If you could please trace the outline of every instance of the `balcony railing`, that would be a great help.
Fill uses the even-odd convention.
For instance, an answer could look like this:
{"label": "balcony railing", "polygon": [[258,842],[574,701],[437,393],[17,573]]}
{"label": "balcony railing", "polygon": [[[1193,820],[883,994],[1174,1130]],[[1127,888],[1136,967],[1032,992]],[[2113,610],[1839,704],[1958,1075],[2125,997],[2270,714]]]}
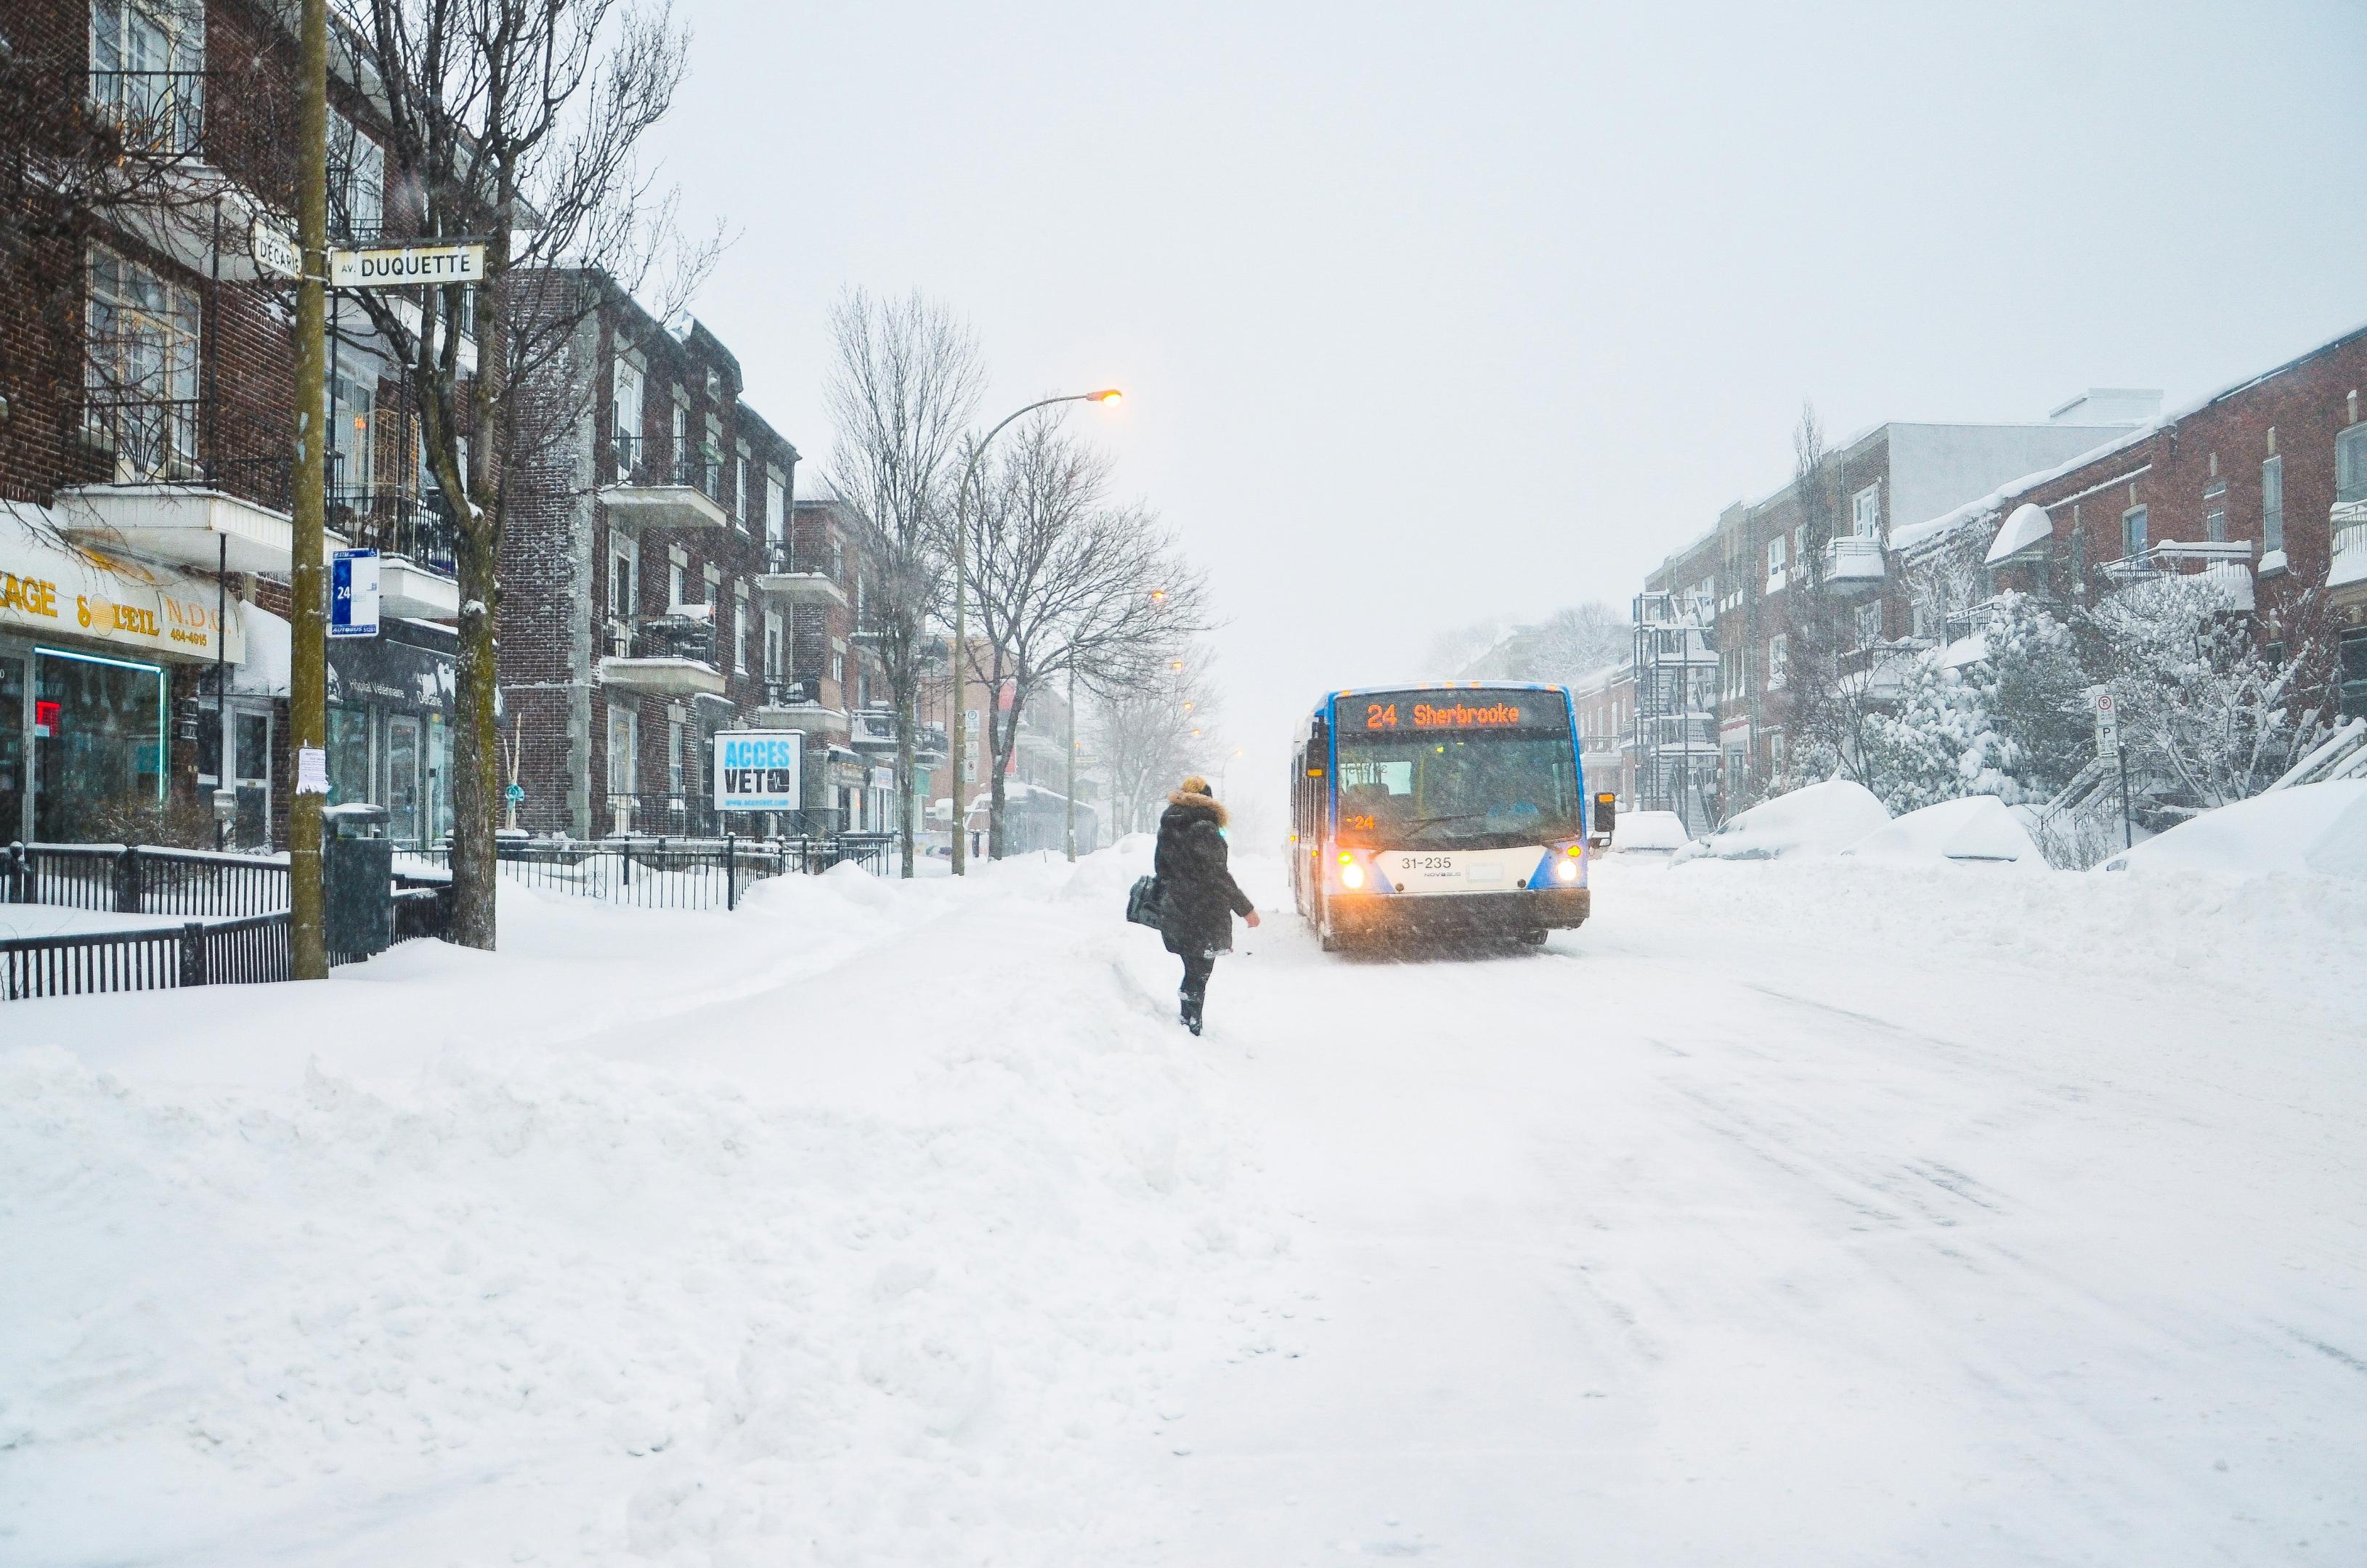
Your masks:
{"label": "balcony railing", "polygon": [[92,71],[88,77],[88,102],[96,120],[118,140],[126,152],[156,158],[188,158],[200,153],[203,137],[206,73],[199,71]]}
{"label": "balcony railing", "polygon": [[1828,581],[1840,589],[1878,587],[1885,577],[1885,556],[1882,541],[1874,536],[1838,536],[1825,545],[1824,566]]}
{"label": "balcony railing", "polygon": [[2164,541],[2121,558],[2102,563],[2100,570],[2114,582],[2127,583],[2163,576],[2186,574],[2229,563],[2250,563],[2254,547],[2249,540],[2190,542]]}
{"label": "balcony railing", "polygon": [[768,679],[764,683],[764,706],[778,708],[820,705],[820,678],[813,675],[787,679]]}
{"label": "balcony railing", "polygon": [[2367,500],[2336,502],[2330,513],[2330,547],[2327,587],[2343,588],[2367,580]]}
{"label": "balcony railing", "polygon": [[264,429],[256,420],[210,406],[206,400],[155,398],[120,389],[85,395],[81,436],[90,459],[82,480],[104,484],[172,484],[221,490],[284,513],[290,510],[293,457],[288,455],[289,431]]}
{"label": "balcony railing", "polygon": [[717,661],[717,628],[712,619],[703,616],[668,616],[646,617],[635,623],[622,640],[625,646],[617,656],[633,659],[686,659],[712,665]]}
{"label": "balcony railing", "polygon": [[690,487],[720,504],[722,463],[697,448],[677,451],[672,439],[618,434],[612,437],[609,445],[615,484],[632,487]]}
{"label": "balcony railing", "polygon": [[327,526],[359,548],[373,548],[448,576],[456,574],[456,521],[448,504],[438,491],[418,492],[406,487],[377,486],[356,489],[332,489],[327,497]]}

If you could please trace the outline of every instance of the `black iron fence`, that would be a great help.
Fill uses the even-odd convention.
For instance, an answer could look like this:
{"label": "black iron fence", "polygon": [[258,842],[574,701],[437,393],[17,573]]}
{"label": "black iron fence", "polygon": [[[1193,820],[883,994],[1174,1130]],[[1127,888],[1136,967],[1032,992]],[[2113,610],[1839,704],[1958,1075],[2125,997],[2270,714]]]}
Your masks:
{"label": "black iron fence", "polygon": [[40,904],[114,913],[242,918],[288,909],[289,871],[285,863],[243,855],[119,845],[11,844],[0,852],[0,903]]}
{"label": "black iron fence", "polygon": [[[786,874],[815,874],[849,861],[876,874],[886,874],[894,840],[892,834],[844,834],[761,840],[620,835],[595,840],[504,840],[497,844],[498,873],[506,879],[542,889],[642,908],[731,910],[754,883]],[[440,869],[448,869],[451,852],[447,843],[409,852]]]}
{"label": "black iron fence", "polygon": [[0,999],[11,1000],[228,984],[279,982],[290,978],[289,914],[285,910],[215,922],[188,921],[178,927],[124,932],[90,933],[0,941]]}

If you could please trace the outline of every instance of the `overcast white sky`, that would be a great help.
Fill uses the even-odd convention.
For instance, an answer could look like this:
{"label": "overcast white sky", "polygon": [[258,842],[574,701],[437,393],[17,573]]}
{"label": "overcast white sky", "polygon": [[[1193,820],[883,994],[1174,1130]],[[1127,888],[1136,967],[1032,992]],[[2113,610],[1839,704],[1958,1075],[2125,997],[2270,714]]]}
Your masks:
{"label": "overcast white sky", "polygon": [[1723,502],[1780,484],[1804,395],[1837,434],[1883,420],[2033,418],[2090,384],[2162,387],[2176,402],[2367,321],[2367,207],[2358,173],[2367,107],[2367,6],[2320,3],[1489,6],[777,4],[677,0],[696,33],[691,85],[656,141],[692,219],[722,216],[741,236],[694,309],[741,355],[753,401],[811,458],[826,458],[824,309],[844,285],[925,289],[971,317],[995,369],[989,419],[1044,392],[1121,384],[1123,412],[1080,411],[1120,452],[1123,483],[1153,501],[1210,572],[1229,624],[1217,638],[1234,739],[1251,751],[1231,789],[1275,771],[1289,724],[1325,688],[1411,675],[1439,626],[1632,593],[1650,563],[1710,525]]}

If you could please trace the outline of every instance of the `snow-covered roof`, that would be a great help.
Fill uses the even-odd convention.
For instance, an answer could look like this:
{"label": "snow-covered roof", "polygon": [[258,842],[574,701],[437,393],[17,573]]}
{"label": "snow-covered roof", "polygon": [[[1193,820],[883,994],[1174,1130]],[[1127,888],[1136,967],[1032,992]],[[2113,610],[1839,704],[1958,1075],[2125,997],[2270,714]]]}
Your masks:
{"label": "snow-covered roof", "polygon": [[2045,510],[2032,502],[2022,502],[2010,514],[1985,558],[1985,565],[1995,566],[2052,537],[2052,524]]}

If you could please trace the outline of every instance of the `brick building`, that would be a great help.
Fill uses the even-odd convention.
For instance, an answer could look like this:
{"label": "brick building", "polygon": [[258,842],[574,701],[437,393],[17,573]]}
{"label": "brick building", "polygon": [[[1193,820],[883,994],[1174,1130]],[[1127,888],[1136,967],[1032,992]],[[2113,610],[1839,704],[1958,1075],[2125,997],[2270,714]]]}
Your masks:
{"label": "brick building", "polygon": [[1914,631],[1939,639],[1954,628],[1932,623],[1928,609],[1965,581],[1980,597],[2008,588],[2041,593],[2065,604],[2090,604],[2132,583],[2169,574],[2199,574],[2216,583],[2231,611],[2251,615],[2257,637],[2274,656],[2307,636],[2332,643],[2334,690],[2305,694],[2350,716],[2367,716],[2367,422],[2361,422],[2361,391],[2367,383],[2367,328],[2331,341],[2061,463],[2018,478],[1980,497],[1897,533],[1892,542],[1898,574],[1920,589],[1910,596],[1926,615]]}
{"label": "brick building", "polygon": [[[237,841],[266,846],[282,838],[287,784],[283,740],[294,411],[289,258],[294,48],[283,12],[250,0],[25,0],[10,6],[0,48],[0,100],[22,151],[0,174],[9,245],[0,245],[0,839],[201,835],[217,786],[235,792]],[[340,311],[328,407],[330,525],[339,542],[387,550],[388,635],[373,646],[332,649],[333,797],[379,799],[410,838],[439,830],[442,726],[449,708],[451,584],[447,515],[418,478],[414,421],[356,312]],[[343,38],[332,51],[333,238],[379,228],[385,197],[376,117]]]}
{"label": "brick building", "polygon": [[[1711,530],[1673,553],[1648,576],[1638,607],[1639,642],[1666,648],[1660,682],[1636,673],[1628,768],[1642,807],[1677,808],[1680,798],[1712,816],[1784,771],[1791,715],[1787,678],[1795,601],[1812,592],[1843,621],[1850,650],[1861,656],[1911,631],[1914,613],[1909,585],[1889,567],[1891,531],[1901,520],[1931,517],[1984,493],[2013,475],[2078,456],[2124,434],[2157,406],[2157,394],[2101,389],[2066,404],[2045,422],[2021,423],[1882,423],[1829,453],[1818,498],[1796,479],[1762,499],[1727,506]],[[1806,558],[1818,533],[1829,530],[1814,561]],[[1714,656],[1715,679],[1693,668]]]}

